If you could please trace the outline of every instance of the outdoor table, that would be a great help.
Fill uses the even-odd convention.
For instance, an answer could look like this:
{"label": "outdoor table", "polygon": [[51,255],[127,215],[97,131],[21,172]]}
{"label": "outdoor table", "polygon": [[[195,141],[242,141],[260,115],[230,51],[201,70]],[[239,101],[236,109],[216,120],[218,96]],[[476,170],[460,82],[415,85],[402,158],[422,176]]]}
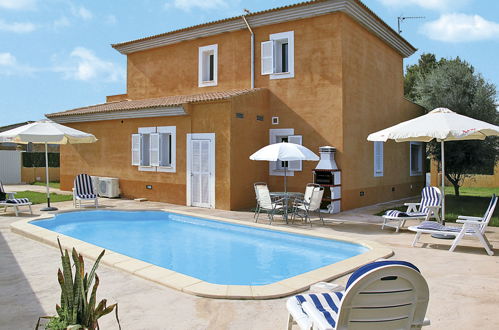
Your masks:
{"label": "outdoor table", "polygon": [[303,200],[304,194],[300,192],[270,192],[270,196],[284,199],[284,206],[283,210],[284,210],[283,217],[285,220],[287,224],[288,222],[288,215],[289,201],[298,198],[302,198]]}

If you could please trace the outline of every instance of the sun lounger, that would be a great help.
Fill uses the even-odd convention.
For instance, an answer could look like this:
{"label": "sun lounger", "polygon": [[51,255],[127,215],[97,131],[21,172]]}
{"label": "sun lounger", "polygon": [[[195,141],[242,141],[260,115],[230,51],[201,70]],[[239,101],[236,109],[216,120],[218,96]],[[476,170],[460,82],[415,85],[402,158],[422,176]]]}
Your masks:
{"label": "sun lounger", "polygon": [[290,330],[295,322],[302,330],[309,329],[364,329],[368,330],[385,329],[418,329],[430,323],[425,317],[429,299],[429,292],[428,285],[417,267],[410,263],[403,261],[387,260],[370,263],[358,269],[350,276],[345,290],[337,292],[314,293],[297,295],[288,299],[286,304],[289,312],[288,329]]}
{"label": "sun lounger", "polygon": [[87,174],[80,174],[76,176],[74,181],[73,198],[74,207],[82,207],[82,202],[88,202],[88,201],[92,202],[97,209],[98,205],[98,197],[95,192],[95,188],[93,185],[91,177]]}
{"label": "sun lounger", "polygon": [[420,203],[405,203],[404,205],[408,207],[406,212],[395,210],[388,210],[383,217],[384,223],[383,221],[382,230],[386,226],[396,228],[396,232],[398,232],[400,228],[404,226],[406,220],[422,220],[426,221],[434,218],[438,221],[440,221],[439,212],[441,205],[441,191],[436,187],[425,187],[422,191],[422,195]]}
{"label": "sun lounger", "polygon": [[29,200],[28,198],[15,198],[15,193],[9,192],[5,192],[4,188],[1,182],[0,183],[0,193],[2,193],[2,197],[5,193],[5,198],[4,200],[0,200],[0,206],[4,206],[4,212],[6,212],[9,207],[13,208],[16,216],[20,215],[19,214],[19,208],[23,206],[28,206],[30,211],[30,214],[33,214],[31,206],[32,204]]}
{"label": "sun lounger", "polygon": [[497,203],[498,197],[494,194],[483,217],[459,216],[456,222],[462,223],[462,226],[446,226],[434,221],[426,221],[417,226],[410,226],[408,229],[417,233],[412,244],[413,248],[417,244],[422,234],[441,234],[456,237],[448,251],[453,252],[464,236],[471,236],[477,238],[491,257],[494,253],[490,244],[485,235],[485,230],[494,212]]}

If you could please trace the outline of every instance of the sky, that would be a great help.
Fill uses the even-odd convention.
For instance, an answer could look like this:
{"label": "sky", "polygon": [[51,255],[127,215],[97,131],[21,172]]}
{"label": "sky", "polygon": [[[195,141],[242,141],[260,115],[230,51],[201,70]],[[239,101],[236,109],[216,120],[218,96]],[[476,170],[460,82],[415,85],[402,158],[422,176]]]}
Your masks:
{"label": "sky", "polygon": [[[219,19],[241,15],[244,9],[257,11],[295,3],[300,1],[256,0],[157,0],[125,1],[111,0],[106,1],[90,0],[86,1],[68,0],[0,0],[0,126],[44,118],[44,114],[105,102],[105,96],[126,93],[126,57],[112,48],[110,44],[132,40]],[[418,49],[417,53],[404,60],[404,66],[416,63],[421,53],[434,53],[437,57],[454,58],[458,56],[472,64],[487,81],[499,87],[499,0],[362,0],[365,4],[390,26],[397,31],[397,17],[425,17],[421,19],[405,19],[402,24],[402,36]]]}

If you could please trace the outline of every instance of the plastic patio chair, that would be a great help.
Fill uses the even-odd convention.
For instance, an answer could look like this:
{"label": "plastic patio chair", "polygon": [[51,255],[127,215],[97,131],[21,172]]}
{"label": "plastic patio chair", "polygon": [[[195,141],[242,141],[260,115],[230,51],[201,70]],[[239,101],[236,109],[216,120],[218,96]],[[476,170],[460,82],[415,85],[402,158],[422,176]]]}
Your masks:
{"label": "plastic patio chair", "polygon": [[98,197],[95,191],[95,187],[93,185],[91,177],[87,174],[80,174],[75,177],[74,183],[73,196],[73,201],[74,207],[82,207],[82,202],[93,201],[94,206],[98,209]]}
{"label": "plastic patio chair", "polygon": [[6,212],[9,207],[13,208],[16,216],[20,215],[19,214],[19,207],[24,206],[28,206],[29,208],[30,214],[33,214],[31,206],[33,202],[30,202],[28,198],[15,198],[15,193],[11,192],[6,192],[4,189],[2,182],[0,180],[0,192],[4,194],[5,194],[5,200],[0,200],[0,206],[4,206],[4,212]]}
{"label": "plastic patio chair", "polygon": [[307,203],[306,195],[303,200],[295,200],[293,207],[293,214],[292,219],[294,220],[295,216],[301,217],[306,223],[307,219],[312,227],[312,222],[310,218],[311,212],[318,212],[319,217],[324,225],[324,221],[321,211],[320,213],[320,208],[322,200],[324,193],[324,188],[319,185],[317,186],[311,187],[311,193],[309,201]]}
{"label": "plastic patio chair", "polygon": [[255,222],[258,222],[259,215],[262,210],[266,211],[270,221],[270,225],[272,223],[274,215],[276,212],[284,207],[283,203],[284,199],[280,199],[275,201],[272,201],[268,187],[266,183],[258,182],[254,184],[255,193],[257,202],[257,206],[255,212]]}

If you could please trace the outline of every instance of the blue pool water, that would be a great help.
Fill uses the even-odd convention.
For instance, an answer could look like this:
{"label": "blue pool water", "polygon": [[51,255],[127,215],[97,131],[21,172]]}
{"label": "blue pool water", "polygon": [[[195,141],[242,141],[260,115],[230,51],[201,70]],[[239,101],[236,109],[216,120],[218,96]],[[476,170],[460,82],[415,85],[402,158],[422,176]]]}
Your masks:
{"label": "blue pool water", "polygon": [[93,211],[74,212],[57,214],[54,218],[35,221],[32,224],[103,247],[110,250],[215,284],[240,285],[263,285],[272,283],[316,269],[367,252],[367,248],[356,244],[270,230],[159,211],[119,211],[97,210]]}

